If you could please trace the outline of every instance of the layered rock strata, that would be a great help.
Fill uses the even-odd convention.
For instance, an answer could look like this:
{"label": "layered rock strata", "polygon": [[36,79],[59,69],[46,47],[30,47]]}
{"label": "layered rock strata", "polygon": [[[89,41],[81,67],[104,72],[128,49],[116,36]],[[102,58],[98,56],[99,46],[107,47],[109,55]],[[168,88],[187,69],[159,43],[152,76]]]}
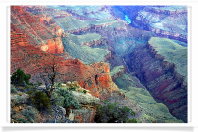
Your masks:
{"label": "layered rock strata", "polygon": [[157,35],[161,37],[167,37],[165,38],[175,39],[187,43],[188,39],[187,38],[187,7],[184,6],[183,8],[175,6],[159,7],[152,6],[150,7],[146,7],[138,13],[138,16],[134,20],[134,24],[137,27],[154,32]]}
{"label": "layered rock strata", "polygon": [[[156,100],[162,102],[168,107],[171,114],[179,119],[181,119],[185,122],[187,122],[187,109],[188,111],[187,104],[187,81],[186,76],[178,72],[179,67],[176,63],[165,60],[166,57],[159,54],[159,51],[157,52],[155,47],[150,43],[148,41],[147,45],[142,45],[135,48],[134,49],[132,53],[125,57],[125,61],[126,61],[128,65],[130,70],[135,73],[135,74],[146,87],[147,89]],[[180,63],[185,63],[185,58],[186,56],[184,54],[184,62],[181,61]],[[171,50],[167,48],[167,54]],[[183,70],[187,70],[186,66]],[[163,42],[163,40],[160,41]],[[164,50],[166,50],[165,47]]]}
{"label": "layered rock strata", "polygon": [[115,67],[111,70],[111,76],[113,81],[115,82],[115,80],[119,77],[124,73],[125,73],[126,69],[123,65]]}
{"label": "layered rock strata", "polygon": [[28,43],[40,48],[41,50],[54,54],[59,54],[64,53],[64,49],[61,38],[62,37],[64,36],[64,31],[57,25],[56,24],[49,15],[47,17],[45,14],[41,16],[32,14],[30,12],[26,11],[26,8],[22,6],[11,6],[11,29],[16,32],[18,33],[22,33],[26,36]]}

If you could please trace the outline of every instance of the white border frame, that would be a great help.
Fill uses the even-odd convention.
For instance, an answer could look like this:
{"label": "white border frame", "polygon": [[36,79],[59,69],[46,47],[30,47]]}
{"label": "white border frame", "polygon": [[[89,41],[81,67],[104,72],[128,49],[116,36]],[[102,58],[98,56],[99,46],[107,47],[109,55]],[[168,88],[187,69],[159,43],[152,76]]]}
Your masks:
{"label": "white border frame", "polygon": [[[196,75],[198,67],[197,63],[196,63],[195,59],[198,53],[196,49],[198,49],[197,45],[198,45],[196,38],[198,38],[197,36],[198,24],[197,20],[198,6],[198,2],[194,1],[138,1],[101,1],[46,1],[1,1],[0,4],[1,19],[0,23],[1,35],[1,57],[1,90],[0,94],[1,102],[0,123],[0,127],[198,127],[198,113],[197,100],[198,88],[196,88],[197,77]],[[7,7],[10,7],[12,5],[143,5],[141,4],[148,5],[186,5],[190,7],[191,7],[191,28],[192,33],[191,36],[192,40],[191,47],[191,69],[192,67],[191,76],[191,113],[191,122],[185,123],[147,123],[115,124],[113,123],[109,124],[105,124],[91,123],[87,124],[83,123],[84,124],[79,124],[75,123],[75,124],[70,123],[66,124],[66,123],[62,124],[44,123],[38,124],[40,123],[13,123],[7,122],[7,86],[7,56],[7,42]]]}

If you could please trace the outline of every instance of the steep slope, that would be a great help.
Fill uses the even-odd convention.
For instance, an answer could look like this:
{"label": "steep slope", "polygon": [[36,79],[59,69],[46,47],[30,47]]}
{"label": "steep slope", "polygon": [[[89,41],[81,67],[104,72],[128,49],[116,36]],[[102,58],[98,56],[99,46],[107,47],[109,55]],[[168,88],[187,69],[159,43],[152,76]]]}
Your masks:
{"label": "steep slope", "polygon": [[64,58],[45,52],[28,43],[25,36],[21,33],[17,33],[11,29],[11,75],[17,68],[21,68],[26,73],[31,74],[31,81],[35,82],[38,81],[42,81],[42,78],[40,78],[40,72],[44,72],[46,66],[46,68],[54,63],[58,66],[57,72],[60,73],[57,77],[57,82],[63,82],[65,83],[69,81],[73,82],[74,81],[78,81],[81,87],[89,90],[93,96],[97,97],[101,100],[107,99],[113,102],[117,102],[130,108],[131,108],[138,113],[140,109],[138,105],[133,101],[129,100],[126,96],[119,91],[117,87],[112,80],[110,75],[110,71],[109,64],[100,62],[99,63],[95,63],[88,65],[83,64],[81,60],[75,59],[69,59],[65,60]]}
{"label": "steep slope", "polygon": [[64,48],[63,46],[61,37],[63,36],[63,30],[59,27],[61,26],[56,25],[55,21],[53,22],[50,21],[52,20],[50,17],[35,15],[27,11],[26,10],[26,6],[11,6],[11,26],[12,30],[23,33],[26,37],[28,42],[29,43],[39,48],[44,51],[55,54],[59,54],[64,53]]}
{"label": "steep slope", "polygon": [[134,48],[133,52],[127,56],[125,56],[125,60],[127,63],[131,71],[136,73],[135,74],[146,87],[150,93],[155,99],[164,103],[168,107],[171,114],[178,118],[184,120],[182,121],[187,122],[187,48],[181,46],[168,39],[164,38],[151,38],[146,45],[144,45]]}
{"label": "steep slope", "polygon": [[181,123],[184,121],[176,119],[175,117],[170,114],[168,109],[167,106],[162,103],[157,103],[151,95],[146,89],[140,82],[139,79],[133,76],[131,76],[127,73],[124,73],[114,81],[115,83],[118,87],[120,91],[126,95],[129,99],[133,100],[138,104],[139,104],[142,110],[142,114],[143,113],[141,118],[147,122],[164,123],[164,122],[175,123]]}
{"label": "steep slope", "polygon": [[[73,58],[77,58],[81,60],[84,64],[90,64],[96,62],[100,62],[106,60],[106,55],[107,57],[109,53],[110,55],[110,51],[109,51],[105,49],[97,48],[93,48],[86,45],[79,46],[78,39],[75,39],[74,41],[73,36],[69,35],[67,35],[63,38],[62,39],[64,48],[67,53]],[[73,43],[76,42],[78,43]],[[73,40],[72,42],[72,38]]]}

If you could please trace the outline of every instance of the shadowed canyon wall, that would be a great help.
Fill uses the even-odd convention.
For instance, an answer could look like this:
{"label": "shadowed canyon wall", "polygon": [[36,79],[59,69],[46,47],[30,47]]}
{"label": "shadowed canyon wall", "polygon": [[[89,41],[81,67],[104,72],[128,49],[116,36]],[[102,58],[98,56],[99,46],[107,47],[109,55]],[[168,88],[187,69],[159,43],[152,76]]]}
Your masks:
{"label": "shadowed canyon wall", "polygon": [[132,53],[125,56],[125,60],[127,63],[131,72],[134,72],[135,74],[146,87],[147,89],[156,100],[164,103],[169,109],[170,113],[179,119],[181,119],[185,122],[187,122],[187,112],[188,114],[187,107],[187,83],[184,76],[177,72],[178,67],[173,63],[166,61],[164,56],[160,55],[150,43],[148,41],[147,45],[142,45],[135,48],[134,49]]}

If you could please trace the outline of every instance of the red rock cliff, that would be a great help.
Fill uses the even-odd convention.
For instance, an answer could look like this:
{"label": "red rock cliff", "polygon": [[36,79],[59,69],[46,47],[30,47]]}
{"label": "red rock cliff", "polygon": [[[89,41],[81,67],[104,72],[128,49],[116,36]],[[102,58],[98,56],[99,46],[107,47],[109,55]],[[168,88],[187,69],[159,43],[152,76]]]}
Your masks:
{"label": "red rock cliff", "polygon": [[11,33],[11,74],[18,68],[24,69],[23,70],[27,73],[28,73],[32,75],[32,81],[35,81],[40,80],[39,73],[43,71],[44,69],[42,68],[46,65],[49,65],[53,63],[53,58],[55,58],[55,63],[57,63],[58,67],[58,72],[62,74],[58,76],[57,75],[58,81],[63,81],[64,83],[68,81],[78,81],[81,86],[91,91],[92,95],[96,97],[102,96],[106,96],[103,98],[107,98],[112,92],[112,90],[118,90],[117,86],[113,83],[110,75],[110,71],[108,63],[95,63],[90,65],[86,65],[81,62],[80,60],[76,59],[69,59],[65,60],[64,58],[53,55],[49,54],[51,53],[44,52],[38,48],[34,46],[29,44],[25,37],[26,36],[21,33],[16,33],[16,32],[12,30]]}
{"label": "red rock cliff", "polygon": [[[11,28],[18,33],[22,33],[26,36],[28,43],[40,48],[42,50],[50,53],[57,54],[64,53],[64,48],[63,46],[61,37],[62,37],[64,32],[55,22],[49,15],[45,14],[41,16],[37,15],[34,15],[29,12],[25,11],[28,9],[32,9],[36,11],[37,7],[32,8],[28,7],[18,6],[11,6]],[[45,21],[49,24],[47,24],[43,21]],[[54,25],[49,25],[52,24]]]}

